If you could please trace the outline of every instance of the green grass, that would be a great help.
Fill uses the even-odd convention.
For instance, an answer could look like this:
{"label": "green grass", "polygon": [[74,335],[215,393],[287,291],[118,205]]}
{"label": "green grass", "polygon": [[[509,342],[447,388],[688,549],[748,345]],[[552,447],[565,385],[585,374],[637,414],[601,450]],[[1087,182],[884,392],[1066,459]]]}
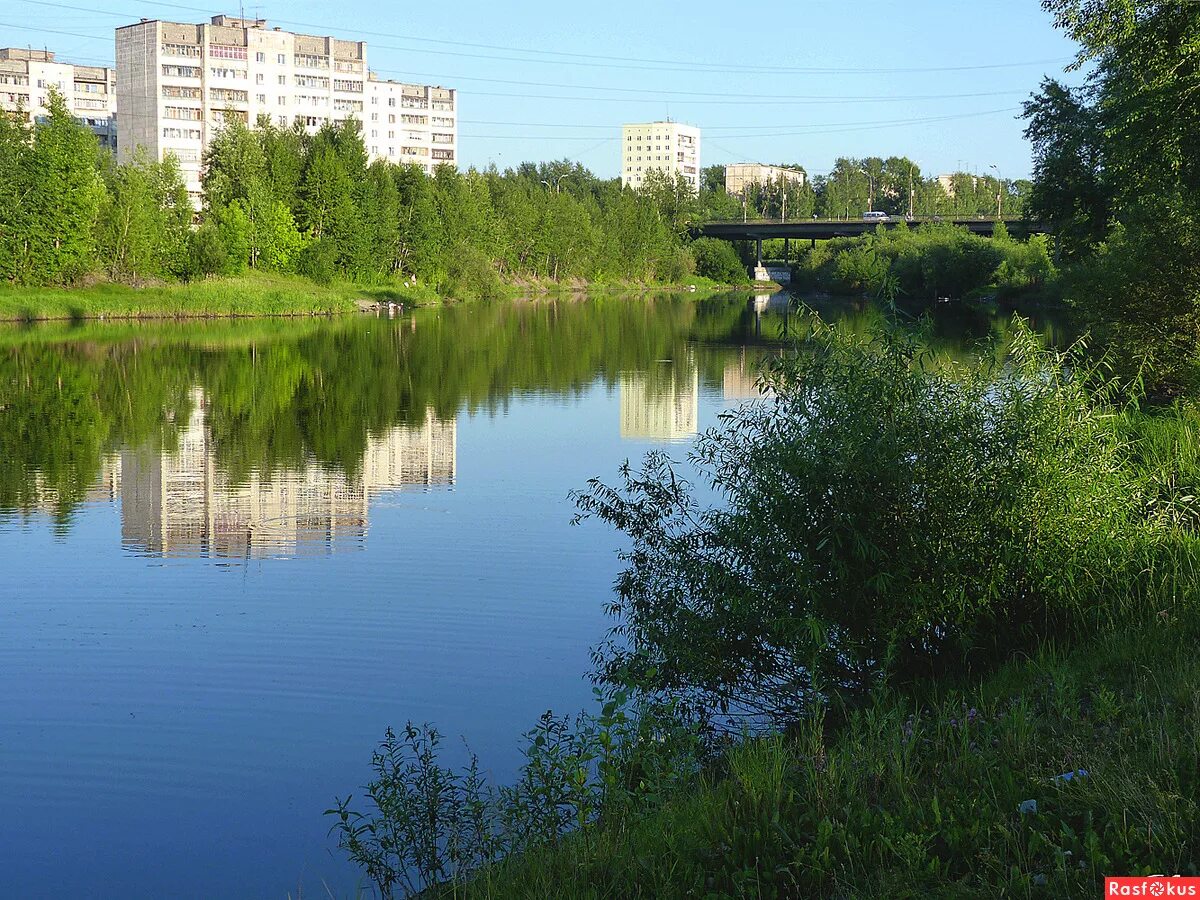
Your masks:
{"label": "green grass", "polygon": [[412,289],[364,287],[340,282],[324,286],[300,277],[253,273],[238,277],[136,287],[108,282],[86,286],[26,288],[7,286],[0,288],[0,320],[13,321],[57,320],[79,320],[99,318],[207,318],[211,317],[328,315],[355,311],[359,301],[374,302],[382,300],[411,303],[428,299]]}
{"label": "green grass", "polygon": [[[136,286],[105,282],[82,286],[22,287],[0,284],[0,322],[79,321],[102,319],[159,319],[269,317],[332,315],[357,311],[362,303],[395,302],[409,307],[439,305],[449,299],[426,285],[389,284],[366,286],[345,282],[322,285],[298,276],[272,275],[254,272],[240,276],[189,282]],[[649,291],[688,292],[704,298],[720,291],[723,287],[705,278],[693,277],[681,285],[649,285],[634,283],[602,283],[583,285],[550,282],[503,286],[506,297],[576,293],[595,295],[642,293]]]}
{"label": "green grass", "polygon": [[[897,897],[1098,896],[1104,874],[1195,873],[1200,854],[1200,662],[1195,651],[1197,631],[1163,615],[1136,633],[1119,634],[1065,654],[1048,647],[1032,659],[1016,660],[979,685],[929,688],[915,695],[884,695],[835,724],[833,711],[786,737],[753,740],[730,749],[716,770],[653,812],[606,824],[564,841],[558,848],[513,858],[481,872],[471,884],[443,888],[437,896],[470,898]],[[1088,776],[1064,781],[1055,776],[1082,769]],[[1021,803],[1036,800],[1037,813],[1020,813]]]}

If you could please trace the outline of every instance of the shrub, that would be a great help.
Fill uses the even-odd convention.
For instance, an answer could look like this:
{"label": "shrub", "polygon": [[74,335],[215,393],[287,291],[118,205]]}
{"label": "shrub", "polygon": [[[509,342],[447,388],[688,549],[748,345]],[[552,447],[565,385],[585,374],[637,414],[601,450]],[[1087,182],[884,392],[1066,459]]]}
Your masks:
{"label": "shrub", "polygon": [[712,238],[702,237],[691,243],[691,251],[695,259],[695,270],[697,274],[722,284],[740,284],[748,281],[747,273],[736,251],[729,242]]}
{"label": "shrub", "polygon": [[691,456],[701,478],[720,495],[721,504],[707,509],[664,453],[651,453],[637,472],[626,465],[616,488],[594,480],[577,500],[583,516],[595,516],[623,531],[631,542],[613,606],[618,623],[598,659],[601,680],[681,696],[699,712],[784,725],[837,694],[852,700],[885,680],[905,680],[986,665],[1059,634],[1083,632],[1149,604],[1167,609],[1190,584],[1187,567],[1160,564],[1172,526],[1148,514],[1142,486],[1127,464],[1130,448],[1110,409],[1114,386],[1098,383],[1077,349],[1065,355],[1043,350],[1025,324],[1017,322],[1012,350],[1000,371],[982,364],[928,369],[920,341],[892,330],[862,337],[819,326],[797,354],[776,364],[766,377],[772,400],[728,413],[720,426],[700,437]]}

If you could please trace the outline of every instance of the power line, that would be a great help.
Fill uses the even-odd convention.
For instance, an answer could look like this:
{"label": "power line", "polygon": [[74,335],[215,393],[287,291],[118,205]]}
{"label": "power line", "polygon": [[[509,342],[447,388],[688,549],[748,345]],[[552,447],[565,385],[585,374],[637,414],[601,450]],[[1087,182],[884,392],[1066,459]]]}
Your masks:
{"label": "power line", "polygon": [[[890,74],[920,74],[1024,68],[1071,62],[1071,58],[954,66],[906,67],[817,67],[728,65],[715,63],[698,63],[693,60],[642,58],[538,49],[428,38],[380,31],[356,30],[357,35],[395,39],[417,43],[425,43],[526,54],[524,58],[405,47],[376,46],[380,48],[422,53],[515,62],[558,64],[571,61],[577,66],[631,69],[645,71],[680,71],[705,73],[865,75]],[[28,4],[125,17],[120,13],[41,0],[20,0]],[[160,0],[131,0],[145,5],[211,14],[211,9],[164,2]],[[342,30],[340,27],[285,19],[272,19],[279,23],[323,31]],[[554,56],[562,59],[542,59],[538,56]]]}
{"label": "power line", "polygon": [[[805,137],[817,135],[833,134],[881,128],[909,126],[1017,112],[1019,107],[1008,108],[921,118],[850,123],[830,123],[825,125],[813,126],[809,130],[768,133],[721,135],[722,140],[776,137]],[[505,135],[464,133],[460,132],[459,137],[490,139],[517,139],[530,140],[530,135]],[[587,136],[538,135],[536,140],[558,140],[581,141],[593,140],[595,135]]]}

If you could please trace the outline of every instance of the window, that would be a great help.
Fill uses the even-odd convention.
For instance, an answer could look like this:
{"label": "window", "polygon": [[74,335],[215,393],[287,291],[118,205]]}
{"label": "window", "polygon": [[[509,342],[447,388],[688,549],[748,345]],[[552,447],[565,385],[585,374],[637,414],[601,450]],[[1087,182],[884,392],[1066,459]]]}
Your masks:
{"label": "window", "polygon": [[261,73],[256,73],[256,85],[263,85],[265,81],[265,76]]}
{"label": "window", "polygon": [[162,65],[162,75],[168,77],[201,78],[201,70],[199,67],[166,65]]}
{"label": "window", "polygon": [[239,60],[247,60],[247,51],[245,47],[241,47],[225,45],[213,44],[209,48],[209,53],[210,57],[218,59]]}
{"label": "window", "polygon": [[173,43],[163,43],[161,49],[162,55],[180,56],[197,58],[201,56],[201,49],[199,45],[188,45]]}
{"label": "window", "polygon": [[279,75],[277,80],[279,85],[287,85],[287,75]]}
{"label": "window", "polygon": [[256,52],[256,62],[261,63],[265,63],[266,59],[266,54],[263,52]]}
{"label": "window", "polygon": [[282,65],[286,64],[286,55],[281,53],[277,55],[277,64]]}
{"label": "window", "polygon": [[396,106],[396,102],[394,97],[389,97],[388,100],[388,106],[390,107],[394,107]]}
{"label": "window", "polygon": [[168,127],[164,127],[163,132],[163,138],[182,138],[198,140],[200,137],[200,129],[195,129]]}
{"label": "window", "polygon": [[389,124],[394,124],[396,119],[394,114],[389,114],[388,119]]}
{"label": "window", "polygon": [[168,98],[201,99],[201,87],[170,85],[164,85],[162,88],[162,96]]}
{"label": "window", "polygon": [[201,119],[201,112],[200,108],[168,106],[164,108],[164,118],[169,119],[193,120],[197,121]]}
{"label": "window", "polygon": [[261,94],[256,94],[256,102],[259,104],[267,104],[267,95],[259,93]]}

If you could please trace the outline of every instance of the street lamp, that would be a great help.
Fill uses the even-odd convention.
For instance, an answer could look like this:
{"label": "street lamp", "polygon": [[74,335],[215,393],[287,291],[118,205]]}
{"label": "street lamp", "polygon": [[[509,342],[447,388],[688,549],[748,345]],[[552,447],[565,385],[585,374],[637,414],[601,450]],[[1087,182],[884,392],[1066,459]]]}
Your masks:
{"label": "street lamp", "polygon": [[993,170],[995,170],[998,182],[997,193],[997,219],[1002,219],[1002,207],[1003,181],[998,168],[994,163],[988,167]]}
{"label": "street lamp", "polygon": [[548,191],[553,187],[555,193],[557,194],[561,192],[561,183],[564,178],[568,177],[572,173],[568,172],[561,175],[556,178],[553,186],[549,181],[542,179],[541,183],[547,187]]}
{"label": "street lamp", "polygon": [[868,212],[873,211],[873,205],[875,186],[874,188],[875,182],[874,177],[866,167],[861,167],[860,171],[867,175],[869,184],[868,205]]}

